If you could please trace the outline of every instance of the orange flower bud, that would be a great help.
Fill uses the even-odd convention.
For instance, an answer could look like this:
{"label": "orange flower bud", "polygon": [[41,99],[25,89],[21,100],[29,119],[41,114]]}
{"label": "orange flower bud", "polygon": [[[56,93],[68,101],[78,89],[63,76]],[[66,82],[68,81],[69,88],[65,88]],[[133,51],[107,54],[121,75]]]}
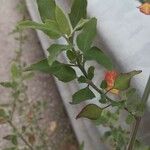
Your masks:
{"label": "orange flower bud", "polygon": [[147,2],[138,7],[142,13],[147,14],[145,15],[150,15],[150,3]]}
{"label": "orange flower bud", "polygon": [[107,71],[105,74],[105,80],[107,84],[107,88],[106,89],[107,91],[110,90],[110,92],[114,94],[118,94],[119,92],[119,90],[115,89],[113,89],[115,83],[116,77],[117,79],[118,73],[114,70],[110,71]]}

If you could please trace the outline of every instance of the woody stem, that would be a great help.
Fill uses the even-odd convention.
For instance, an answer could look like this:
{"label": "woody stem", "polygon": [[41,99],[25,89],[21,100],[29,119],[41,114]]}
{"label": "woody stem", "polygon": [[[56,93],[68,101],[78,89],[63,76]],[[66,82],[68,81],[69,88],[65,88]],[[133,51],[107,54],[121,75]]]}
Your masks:
{"label": "woody stem", "polygon": [[[136,139],[136,137],[138,130],[141,120],[141,116],[140,116],[136,118],[136,120],[133,131],[130,138],[129,143],[126,150],[133,150],[135,141]],[[147,103],[150,92],[150,75],[145,89],[144,92],[142,99],[142,101],[146,107],[146,103]]]}

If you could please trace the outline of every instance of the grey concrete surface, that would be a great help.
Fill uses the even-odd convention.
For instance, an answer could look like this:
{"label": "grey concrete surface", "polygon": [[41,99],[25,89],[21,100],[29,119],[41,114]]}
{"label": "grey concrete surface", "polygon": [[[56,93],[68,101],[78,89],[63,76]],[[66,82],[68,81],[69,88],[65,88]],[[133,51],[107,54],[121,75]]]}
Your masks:
{"label": "grey concrete surface", "polygon": [[[50,141],[54,146],[51,150],[67,150],[65,149],[72,150],[77,150],[77,143],[75,137],[71,128],[70,123],[65,111],[58,91],[52,76],[40,73],[36,73],[32,80],[27,81],[28,89],[28,95],[31,101],[37,100],[44,100],[48,101],[49,108],[48,112],[45,112],[45,116],[47,121],[47,123],[51,123],[55,122],[57,125],[57,129],[50,137],[49,143]],[[10,76],[10,67],[12,59],[15,57],[15,51],[18,47],[18,42],[14,39],[16,35],[8,35],[14,28],[17,22],[21,19],[22,15],[16,8],[20,0],[0,0],[0,57],[0,81],[5,81],[9,80]],[[23,47],[23,57],[22,59],[26,64],[30,64],[44,57],[41,47],[40,47],[38,39],[35,32],[29,29],[26,33],[27,37],[28,37]],[[0,87],[0,104],[9,102],[11,99],[10,90]],[[8,143],[1,138],[7,133],[9,133],[9,127],[6,125],[0,125],[0,150]]]}

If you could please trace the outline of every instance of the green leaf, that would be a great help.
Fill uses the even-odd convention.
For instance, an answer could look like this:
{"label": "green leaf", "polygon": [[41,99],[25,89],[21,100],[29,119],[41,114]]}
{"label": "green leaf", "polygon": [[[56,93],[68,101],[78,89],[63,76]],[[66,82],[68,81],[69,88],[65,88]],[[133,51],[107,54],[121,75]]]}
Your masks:
{"label": "green leaf", "polygon": [[150,3],[150,0],[138,0],[142,3]]}
{"label": "green leaf", "polygon": [[74,0],[71,10],[71,11],[69,15],[70,20],[73,27],[74,28],[80,20],[81,18],[85,19],[87,14],[86,9],[87,11],[87,0]]}
{"label": "green leaf", "polygon": [[144,0],[145,2],[150,3],[150,0]]}
{"label": "green leaf", "polygon": [[18,79],[21,75],[22,74],[21,69],[19,65],[15,63],[14,62],[11,66],[11,74],[13,79]]}
{"label": "green leaf", "polygon": [[55,19],[55,9],[56,7],[55,0],[37,0],[38,9],[42,20],[44,23],[46,19],[56,20]]}
{"label": "green leaf", "polygon": [[15,135],[8,135],[4,137],[3,138],[3,139],[8,140],[12,142],[12,144],[17,145],[18,143],[17,136]]}
{"label": "green leaf", "polygon": [[6,113],[4,109],[0,108],[0,117],[7,117]]}
{"label": "green leaf", "polygon": [[12,142],[12,144],[17,145],[18,144],[17,140],[17,136],[15,135],[8,135],[4,137],[3,138],[3,139],[8,140]]}
{"label": "green leaf", "polygon": [[69,36],[71,34],[71,30],[69,20],[68,19],[62,10],[57,6],[56,7],[55,13],[56,19],[56,20],[58,24],[60,30],[63,34],[67,34]]}
{"label": "green leaf", "polygon": [[0,85],[6,88],[16,88],[16,83],[14,82],[0,82]]}
{"label": "green leaf", "polygon": [[105,104],[107,103],[107,99],[105,94],[103,94],[102,93],[101,98],[99,101],[100,103]]}
{"label": "green leaf", "polygon": [[68,59],[72,62],[75,62],[76,58],[76,56],[75,52],[74,52],[70,50],[68,50],[66,54],[67,54]]}
{"label": "green leaf", "polygon": [[111,106],[113,107],[124,108],[125,106],[125,104],[126,100],[123,100],[119,101],[111,101]]}
{"label": "green leaf", "polygon": [[95,96],[93,92],[87,87],[78,91],[74,94],[73,95],[72,97],[73,99],[71,104],[77,104],[84,101],[93,99]]}
{"label": "green leaf", "polygon": [[126,119],[126,123],[130,125],[131,124],[135,121],[135,119],[133,115],[129,114]]}
{"label": "green leaf", "polygon": [[90,104],[86,106],[85,106],[77,116],[76,119],[83,117],[86,118],[93,120],[96,120],[101,116],[102,110],[103,109],[94,104]]}
{"label": "green leaf", "polygon": [[133,95],[136,91],[136,89],[134,88],[129,88],[125,93],[125,97],[128,98],[128,97]]}
{"label": "green leaf", "polygon": [[46,73],[51,73],[51,71],[50,67],[46,58],[42,60],[40,60],[40,61],[33,64],[26,68],[25,67],[25,71],[33,71],[31,70],[36,71],[40,71]]}
{"label": "green leaf", "polygon": [[111,112],[107,110],[104,109],[102,112],[100,117],[96,120],[94,120],[94,123],[97,125],[102,125],[108,127],[108,126],[112,126],[114,123],[114,125],[118,122],[119,116],[119,114],[115,112]]}
{"label": "green leaf", "polygon": [[114,88],[115,89],[121,90],[125,90],[129,88],[130,86],[130,82],[133,76],[134,76],[142,72],[141,70],[136,70],[138,71],[135,70],[133,71],[132,71],[128,73],[123,73],[119,75],[115,81]]}
{"label": "green leaf", "polygon": [[106,80],[103,80],[101,83],[100,88],[105,89],[107,88],[107,84]]}
{"label": "green leaf", "polygon": [[83,141],[80,145],[79,150],[84,150],[84,143]]}
{"label": "green leaf", "polygon": [[125,148],[127,141],[127,136],[124,130],[120,127],[115,127],[117,128],[113,128],[111,134],[113,140],[116,144],[116,150],[125,149]]}
{"label": "green leaf", "polygon": [[54,44],[52,45],[48,48],[49,55],[48,60],[48,62],[51,67],[52,64],[56,59],[59,54],[63,51],[67,50],[71,48],[71,46],[67,45]]}
{"label": "green leaf", "polygon": [[141,100],[138,104],[137,102],[135,115],[137,116],[141,116],[141,118],[144,114],[145,110],[146,106],[145,108],[145,103],[142,101]]}
{"label": "green leaf", "polygon": [[134,112],[136,109],[137,102],[138,104],[140,100],[141,102],[141,99],[135,90],[129,90],[128,92],[127,90],[126,97],[126,107],[130,110]]}
{"label": "green leaf", "polygon": [[78,63],[81,63],[79,64],[83,63],[83,54],[80,53],[80,51],[77,51],[76,55]]}
{"label": "green leaf", "polygon": [[67,82],[74,80],[76,77],[76,71],[75,73],[74,69],[67,65],[59,62],[57,61],[55,61],[50,68],[51,73],[57,77],[60,81]]}
{"label": "green leaf", "polygon": [[23,80],[27,80],[31,79],[34,75],[34,72],[30,72],[28,73],[24,73],[23,76]]}
{"label": "green leaf", "polygon": [[83,76],[81,76],[78,78],[78,82],[81,83],[86,83],[87,79]]}
{"label": "green leaf", "polygon": [[146,104],[148,100],[150,93],[150,75],[146,84],[146,86],[144,90],[143,96],[142,97],[142,101]]}
{"label": "green leaf", "polygon": [[2,124],[7,123],[8,119],[8,117],[4,109],[0,108],[0,124]]}
{"label": "green leaf", "polygon": [[25,67],[25,71],[29,71],[33,70],[36,71],[40,71],[46,73],[55,75],[58,79],[64,82],[68,82],[74,80],[76,77],[76,71],[75,73],[74,69],[67,65],[59,62],[57,61],[53,62],[53,63],[50,67],[47,60],[48,59],[44,59],[40,61],[26,68]]}
{"label": "green leaf", "polygon": [[135,90],[131,89],[132,90],[127,91],[126,95],[127,99],[126,98],[125,104],[129,111],[133,113],[132,114],[136,115],[137,116],[142,116],[144,112],[145,108],[145,104],[143,102],[141,98]]}
{"label": "green leaf", "polygon": [[17,136],[15,134],[12,138],[11,142],[15,145],[19,144],[18,143]]}
{"label": "green leaf", "polygon": [[43,24],[31,21],[29,20],[24,21],[21,22],[16,26],[20,29],[28,29],[28,28],[41,30],[42,31],[46,34],[52,39],[57,39],[62,36],[62,33],[61,33],[57,24],[56,21],[48,20],[45,21],[47,22]]}
{"label": "green leaf", "polygon": [[106,131],[104,134],[104,138],[105,140],[109,138],[112,134],[111,131]]}
{"label": "green leaf", "polygon": [[85,24],[83,28],[83,30],[77,37],[77,42],[78,48],[84,52],[88,50],[88,48],[89,50],[91,46],[94,39],[96,35],[96,28],[97,22],[96,18],[93,18]]}
{"label": "green leaf", "polygon": [[104,54],[100,49],[96,47],[92,47],[92,48],[87,50],[84,54],[85,59],[88,60],[94,60],[98,63],[106,68],[106,69],[111,70],[113,69],[113,65],[112,62],[109,57]]}
{"label": "green leaf", "polygon": [[94,76],[94,70],[95,70],[94,66],[90,66],[88,69],[87,73],[88,79],[92,80]]}
{"label": "green leaf", "polygon": [[90,20],[88,19],[81,19],[76,26],[75,25],[74,31],[78,31],[82,29],[85,24]]}

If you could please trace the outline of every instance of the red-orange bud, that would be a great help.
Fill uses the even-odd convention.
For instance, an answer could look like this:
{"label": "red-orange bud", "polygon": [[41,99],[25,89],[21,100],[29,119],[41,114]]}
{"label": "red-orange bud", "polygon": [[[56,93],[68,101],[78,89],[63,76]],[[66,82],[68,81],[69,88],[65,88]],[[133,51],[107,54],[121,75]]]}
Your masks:
{"label": "red-orange bud", "polygon": [[113,70],[111,71],[107,71],[105,74],[105,80],[107,84],[107,89],[106,87],[107,92],[109,89],[111,93],[118,94],[119,92],[119,90],[115,89],[113,89],[115,82],[115,81],[118,76],[118,75],[117,71]]}
{"label": "red-orange bud", "polygon": [[141,12],[147,15],[150,15],[150,3],[147,2],[138,7]]}

